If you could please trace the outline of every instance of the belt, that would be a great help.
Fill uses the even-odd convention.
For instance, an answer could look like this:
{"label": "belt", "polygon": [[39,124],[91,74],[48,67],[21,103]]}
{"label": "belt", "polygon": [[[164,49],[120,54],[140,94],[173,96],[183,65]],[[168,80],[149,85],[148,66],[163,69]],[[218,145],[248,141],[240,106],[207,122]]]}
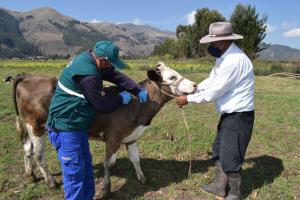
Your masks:
{"label": "belt", "polygon": [[224,117],[236,114],[244,114],[248,115],[249,114],[253,114],[254,112],[254,110],[250,111],[236,112],[228,113],[224,113],[220,116]]}
{"label": "belt", "polygon": [[50,127],[46,125],[45,128],[49,131],[55,132],[58,133],[62,131],[58,129],[57,129],[54,127]]}

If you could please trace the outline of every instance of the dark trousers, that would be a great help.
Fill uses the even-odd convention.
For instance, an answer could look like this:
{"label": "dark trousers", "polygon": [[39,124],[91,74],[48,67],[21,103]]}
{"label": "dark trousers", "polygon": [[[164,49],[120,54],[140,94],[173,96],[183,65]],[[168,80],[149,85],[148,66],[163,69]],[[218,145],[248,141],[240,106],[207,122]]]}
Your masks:
{"label": "dark trousers", "polygon": [[253,128],[254,120],[254,111],[247,112],[238,112],[227,114],[221,115],[219,123],[217,129],[217,133],[212,149],[213,153],[212,154],[212,159],[220,161],[224,171],[227,172],[236,172],[240,171],[243,163],[247,147],[251,138]]}

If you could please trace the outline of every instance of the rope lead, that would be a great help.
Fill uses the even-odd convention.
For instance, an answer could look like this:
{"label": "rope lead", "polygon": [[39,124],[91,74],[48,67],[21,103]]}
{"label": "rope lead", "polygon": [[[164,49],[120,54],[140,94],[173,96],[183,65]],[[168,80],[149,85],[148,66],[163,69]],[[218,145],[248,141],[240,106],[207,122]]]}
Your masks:
{"label": "rope lead", "polygon": [[190,177],[192,164],[192,150],[191,139],[191,135],[187,122],[184,111],[182,108],[183,107],[178,108],[180,109],[185,125],[187,130],[189,141],[189,152],[190,150],[189,159],[190,159],[189,164],[188,177]]}

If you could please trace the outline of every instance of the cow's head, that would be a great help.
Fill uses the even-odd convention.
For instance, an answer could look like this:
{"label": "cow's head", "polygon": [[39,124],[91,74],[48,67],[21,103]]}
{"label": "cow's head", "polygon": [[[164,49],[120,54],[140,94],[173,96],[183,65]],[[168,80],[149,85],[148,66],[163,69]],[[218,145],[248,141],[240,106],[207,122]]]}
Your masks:
{"label": "cow's head", "polygon": [[169,91],[172,95],[177,96],[188,94],[190,94],[194,92],[196,88],[196,83],[189,80],[180,75],[179,73],[172,69],[168,67],[162,62],[160,62],[155,69],[149,70],[147,72],[148,78],[152,81],[156,82],[159,86],[163,86],[168,88]]}
{"label": "cow's head", "polygon": [[8,83],[12,82],[14,79],[12,76],[6,76],[3,80],[3,82]]}

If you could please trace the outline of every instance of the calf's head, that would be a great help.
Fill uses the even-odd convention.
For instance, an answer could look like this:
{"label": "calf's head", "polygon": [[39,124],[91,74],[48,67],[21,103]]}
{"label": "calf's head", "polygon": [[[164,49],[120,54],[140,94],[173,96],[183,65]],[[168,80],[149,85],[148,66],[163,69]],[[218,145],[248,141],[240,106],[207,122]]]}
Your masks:
{"label": "calf's head", "polygon": [[148,70],[147,73],[149,80],[156,82],[158,86],[161,86],[167,88],[168,92],[175,96],[190,94],[194,92],[196,88],[196,83],[189,80],[185,78],[177,72],[175,70],[171,69],[168,67],[162,62],[160,62],[155,69]]}

